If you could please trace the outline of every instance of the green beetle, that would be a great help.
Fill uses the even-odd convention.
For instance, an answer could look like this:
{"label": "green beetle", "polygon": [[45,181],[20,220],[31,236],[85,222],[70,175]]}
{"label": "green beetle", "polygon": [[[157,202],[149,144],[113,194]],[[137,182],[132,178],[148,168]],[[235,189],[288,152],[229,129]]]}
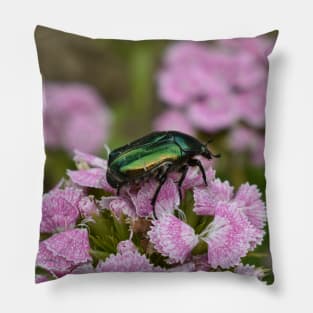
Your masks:
{"label": "green beetle", "polygon": [[159,192],[166,179],[169,172],[176,171],[181,174],[178,184],[178,188],[180,199],[182,199],[181,187],[185,178],[189,166],[196,166],[200,169],[205,185],[207,182],[205,172],[200,160],[193,157],[200,155],[208,159],[220,156],[212,154],[208,149],[207,146],[191,136],[177,131],[167,131],[163,132],[154,132],[114,150],[109,154],[107,176],[107,181],[112,187],[117,189],[117,194],[119,194],[121,187],[127,184],[138,183],[146,179],[154,177],[160,182],[151,201],[154,216],[156,218],[154,208]]}

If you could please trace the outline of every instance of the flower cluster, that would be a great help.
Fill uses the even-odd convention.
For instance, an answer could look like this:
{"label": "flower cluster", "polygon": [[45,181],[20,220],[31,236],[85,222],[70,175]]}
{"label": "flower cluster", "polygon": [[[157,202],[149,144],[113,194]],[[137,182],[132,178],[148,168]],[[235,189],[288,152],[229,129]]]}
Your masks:
{"label": "flower cluster", "polygon": [[201,173],[197,168],[189,168],[182,187],[183,203],[180,205],[176,174],[172,173],[160,190],[155,208],[156,218],[154,218],[151,200],[158,185],[157,181],[153,178],[139,185],[124,186],[119,196],[106,181],[107,161],[76,150],[74,158],[78,170],[68,170],[68,179],[63,181],[52,190],[43,196],[41,232],[43,238],[40,242],[37,260],[37,272],[36,281],[40,282],[63,276],[69,273],[112,272],[129,272],[133,271],[154,272],[193,271],[203,270],[208,271],[229,270],[263,278],[262,270],[243,263],[243,258],[261,244],[265,233],[266,214],[265,207],[257,187],[248,183],[241,185],[236,192],[228,181],[223,182],[216,177],[211,161],[202,159],[208,184],[204,185]]}
{"label": "flower cluster", "polygon": [[95,90],[90,86],[78,83],[69,83],[65,84],[57,83],[45,82],[43,86],[43,109],[44,131],[45,143],[49,149],[64,149],[70,152],[74,149],[79,149],[91,153],[99,151],[102,147],[103,142],[107,141],[111,117],[109,111]]}
{"label": "flower cluster", "polygon": [[[246,124],[249,128],[263,130],[265,117],[266,86],[268,69],[267,57],[272,50],[275,40],[267,35],[254,38],[244,39],[218,40],[213,43],[185,41],[173,44],[168,49],[164,57],[162,67],[158,74],[158,90],[160,99],[168,105],[168,109],[156,118],[154,126],[156,130],[166,130],[171,129],[193,134],[197,131],[209,133],[215,133],[225,129],[231,129],[242,123]],[[246,141],[240,152],[249,150],[253,163],[258,165],[263,163],[263,141],[251,130],[250,134],[244,137]]]}

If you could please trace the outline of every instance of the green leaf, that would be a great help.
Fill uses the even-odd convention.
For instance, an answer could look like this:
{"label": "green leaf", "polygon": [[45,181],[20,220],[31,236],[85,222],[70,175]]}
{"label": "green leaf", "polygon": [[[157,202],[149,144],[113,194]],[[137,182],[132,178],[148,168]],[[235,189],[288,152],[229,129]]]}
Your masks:
{"label": "green leaf", "polygon": [[155,266],[160,266],[161,268],[165,268],[167,269],[171,267],[166,261],[166,257],[165,257],[160,254],[155,252],[148,256],[149,259],[151,263]]}
{"label": "green leaf", "polygon": [[120,222],[112,215],[110,211],[105,210],[98,216],[94,216],[92,221],[88,223],[89,236],[89,240],[91,249],[91,254],[96,261],[106,258],[109,254],[116,254],[117,250],[117,246],[119,242],[125,240],[129,238],[129,232],[128,225],[124,221],[122,217]]}
{"label": "green leaf", "polygon": [[199,255],[204,254],[208,252],[208,247],[207,243],[202,240],[201,239],[195,247],[194,247],[192,251],[192,255]]}
{"label": "green leaf", "polygon": [[55,278],[49,271],[41,267],[37,266],[36,266],[35,270],[35,274],[38,275],[42,275],[47,277],[47,279],[52,280],[56,279]]}
{"label": "green leaf", "polygon": [[198,225],[195,228],[195,230],[196,234],[200,234],[203,230],[204,231],[207,226],[213,221],[214,217],[215,216],[201,216],[199,219]]}
{"label": "green leaf", "polygon": [[90,255],[94,258],[98,260],[97,261],[101,260],[105,260],[110,254],[110,253],[99,250],[95,250],[91,249],[90,251]]}
{"label": "green leaf", "polygon": [[198,225],[200,218],[200,217],[193,212],[194,203],[193,194],[191,190],[187,190],[184,198],[181,204],[180,209],[185,213],[186,219],[187,224],[194,228]]}

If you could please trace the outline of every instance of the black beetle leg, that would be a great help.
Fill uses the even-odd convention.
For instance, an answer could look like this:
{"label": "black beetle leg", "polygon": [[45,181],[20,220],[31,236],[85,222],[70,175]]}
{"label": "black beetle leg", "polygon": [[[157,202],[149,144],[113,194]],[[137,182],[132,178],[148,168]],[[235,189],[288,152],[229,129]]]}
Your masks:
{"label": "black beetle leg", "polygon": [[199,161],[201,160],[195,159],[191,159],[188,161],[188,165],[193,166],[198,166],[202,174],[203,180],[206,186],[208,185],[207,182],[205,171],[201,162]]}
{"label": "black beetle leg", "polygon": [[182,198],[182,194],[181,187],[186,176],[188,170],[188,166],[187,165],[183,165],[185,166],[182,166],[179,172],[183,173],[182,174],[178,182],[178,189],[180,201],[181,204]]}
{"label": "black beetle leg", "polygon": [[157,219],[155,211],[155,204],[159,193],[161,189],[161,188],[165,182],[167,178],[167,175],[169,168],[163,173],[162,171],[157,177],[158,182],[159,180],[159,184],[151,201],[151,202],[153,209],[153,215],[155,219]]}
{"label": "black beetle leg", "polygon": [[117,196],[119,196],[122,188],[124,185],[125,184],[120,184],[122,185],[118,185],[117,188]]}

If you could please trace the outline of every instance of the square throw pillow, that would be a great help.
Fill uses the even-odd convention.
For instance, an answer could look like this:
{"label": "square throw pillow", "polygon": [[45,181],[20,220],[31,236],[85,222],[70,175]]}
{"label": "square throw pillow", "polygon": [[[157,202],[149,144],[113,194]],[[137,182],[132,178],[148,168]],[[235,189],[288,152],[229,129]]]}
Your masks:
{"label": "square throw pillow", "polygon": [[275,31],[257,37],[206,41],[149,40],[139,41],[104,39],[92,39],[38,26],[35,33],[40,69],[43,80],[43,120],[46,157],[39,248],[36,261],[36,283],[57,279],[68,274],[111,272],[219,272],[226,271],[253,276],[271,285],[274,280],[269,243],[269,235],[265,201],[264,152],[265,108],[269,58],[279,32]]}

